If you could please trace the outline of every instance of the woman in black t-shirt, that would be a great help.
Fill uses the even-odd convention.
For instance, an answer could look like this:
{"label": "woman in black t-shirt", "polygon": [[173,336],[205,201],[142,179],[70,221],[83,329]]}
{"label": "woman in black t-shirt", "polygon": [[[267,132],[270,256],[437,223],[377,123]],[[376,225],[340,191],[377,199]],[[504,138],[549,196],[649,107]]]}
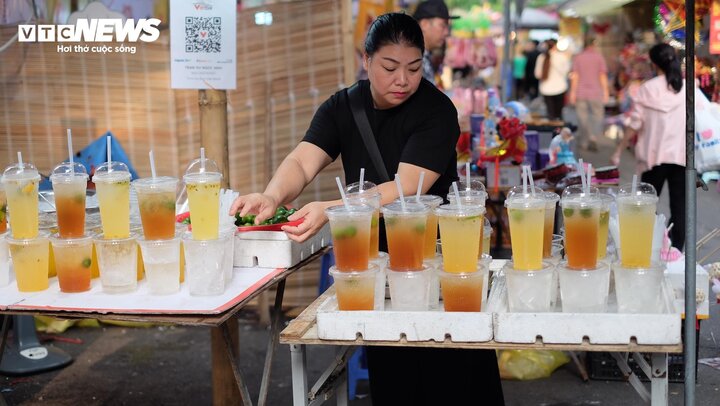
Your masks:
{"label": "woman in black t-shirt", "polygon": [[[368,80],[358,83],[367,116],[387,173],[399,175],[406,195],[415,193],[421,172],[425,172],[422,192],[443,196],[452,182],[457,179],[455,146],[460,132],[455,107],[445,95],[422,77],[422,60],[424,41],[420,27],[412,17],[397,12],[379,16],[367,32],[363,64],[368,73]],[[494,351],[387,347],[367,347],[373,405],[444,405],[467,404],[502,405],[504,400]],[[355,123],[345,89],[333,95],[319,107],[303,140],[283,161],[263,193],[255,193],[238,197],[231,208],[230,215],[256,213],[258,223],[272,216],[278,206],[293,201],[320,171],[340,156],[344,167],[346,184],[358,181],[360,168],[366,168],[365,179],[377,184],[384,205],[399,197],[393,181],[382,182]],[[325,208],[342,204],[340,200],[309,203],[292,215],[288,220],[305,219],[300,225],[283,227],[289,238],[301,242],[313,235],[326,223]],[[387,251],[381,229],[381,250]]]}

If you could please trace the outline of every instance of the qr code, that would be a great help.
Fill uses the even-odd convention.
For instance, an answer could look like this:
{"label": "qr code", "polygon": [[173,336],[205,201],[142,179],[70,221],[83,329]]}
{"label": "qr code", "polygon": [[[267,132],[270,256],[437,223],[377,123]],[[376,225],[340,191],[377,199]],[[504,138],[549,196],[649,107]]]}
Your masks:
{"label": "qr code", "polygon": [[185,51],[191,53],[199,52],[212,53],[221,53],[221,17],[185,17]]}

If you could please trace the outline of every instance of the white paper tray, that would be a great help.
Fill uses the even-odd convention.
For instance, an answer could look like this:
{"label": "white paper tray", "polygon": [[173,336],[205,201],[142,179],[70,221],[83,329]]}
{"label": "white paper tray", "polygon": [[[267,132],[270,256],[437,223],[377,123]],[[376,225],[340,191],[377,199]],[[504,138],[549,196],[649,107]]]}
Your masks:
{"label": "white paper tray", "polygon": [[331,243],[330,225],[326,224],[320,231],[307,241],[300,243],[290,240],[283,231],[254,231],[237,233],[234,244],[234,266],[242,267],[288,268],[295,265]]}
{"label": "white paper tray", "polygon": [[[493,336],[492,314],[485,312],[465,312],[421,311],[416,312],[387,310],[383,311],[338,311],[336,296],[331,296],[317,308],[317,317],[318,337],[322,339],[335,340],[355,340],[358,336],[367,341],[399,341],[403,336],[409,341],[444,341],[447,337],[454,342],[486,342],[491,340]],[[386,300],[386,309],[391,309],[391,302]]]}
{"label": "white paper tray", "polygon": [[673,293],[667,280],[663,280],[663,312],[655,314],[637,314],[617,313],[617,302],[612,288],[608,300],[608,311],[604,313],[562,313],[559,302],[554,312],[542,313],[508,313],[507,288],[502,272],[495,280],[491,290],[488,302],[488,310],[494,313],[494,340],[498,342],[517,343],[535,343],[537,338],[541,338],[544,344],[580,344],[586,336],[592,344],[630,344],[634,338],[639,345],[669,345],[681,343],[681,314],[675,310]]}

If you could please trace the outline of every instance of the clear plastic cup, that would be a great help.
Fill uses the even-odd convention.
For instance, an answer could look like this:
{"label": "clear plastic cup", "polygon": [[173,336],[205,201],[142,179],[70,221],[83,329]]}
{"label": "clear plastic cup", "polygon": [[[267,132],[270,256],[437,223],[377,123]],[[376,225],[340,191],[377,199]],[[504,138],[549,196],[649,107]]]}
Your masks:
{"label": "clear plastic cup", "polygon": [[[467,176],[461,176],[457,182],[458,190],[461,192],[466,191],[483,192],[487,197],[487,192],[486,188],[484,184],[480,179],[481,178],[471,176],[470,183],[468,186],[467,181]],[[454,189],[451,184],[449,188],[449,194],[454,193]]]}
{"label": "clear plastic cup", "polygon": [[601,261],[595,269],[587,270],[575,270],[567,267],[567,263],[562,263],[556,268],[559,275],[560,290],[562,305],[562,311],[566,313],[602,313],[606,312],[609,289],[610,266]]}
{"label": "clear plastic cup", "polygon": [[478,263],[478,271],[470,273],[452,273],[446,272],[439,268],[438,272],[442,289],[443,305],[445,312],[480,312],[482,308],[483,298],[485,291],[485,278],[487,273],[487,269],[484,264]]}
{"label": "clear plastic cup", "polygon": [[422,264],[434,270],[431,276],[430,288],[428,297],[429,305],[429,310],[435,310],[439,309],[440,301],[440,282],[438,272],[436,271],[442,267],[442,257],[440,254],[436,254],[432,259],[425,259]]}
{"label": "clear plastic cup", "polygon": [[429,293],[431,278],[433,271],[430,267],[423,265],[421,270],[409,271],[397,271],[390,268],[387,269],[387,274],[390,291],[392,310],[397,311],[425,311],[429,310]]}
{"label": "clear plastic cup", "polygon": [[148,285],[151,294],[160,295],[172,294],[180,291],[180,238],[175,238],[163,240],[149,240],[145,238],[139,238],[138,242],[141,248],[145,271],[145,275]]}
{"label": "clear plastic cup", "polygon": [[535,197],[531,194],[513,193],[512,189],[505,202],[509,219],[513,262],[516,270],[542,270],[544,224],[546,203],[541,190],[537,187]]}
{"label": "clear plastic cup", "polygon": [[347,311],[372,310],[375,308],[376,280],[378,273],[378,267],[371,263],[367,269],[359,272],[347,272],[338,270],[335,266],[332,266],[329,271],[334,280],[338,305],[339,310]]}
{"label": "clear plastic cup", "polygon": [[492,226],[486,216],[484,219],[484,223],[482,237],[482,246],[481,251],[482,255],[490,255],[490,246],[492,233],[493,231]]}
{"label": "clear plastic cup", "polygon": [[615,285],[615,290],[619,313],[645,313],[650,314],[663,312],[662,295],[662,280],[664,276],[664,268],[661,264],[653,263],[649,268],[631,268],[623,267],[621,263],[616,262],[612,265]]}
{"label": "clear plastic cup", "polygon": [[542,196],[545,200],[546,205],[545,206],[544,229],[543,236],[543,258],[547,258],[551,257],[552,245],[552,239],[555,222],[555,215],[557,202],[560,200],[560,196],[552,192],[543,192]]}
{"label": "clear plastic cup", "polygon": [[46,233],[40,233],[35,238],[29,239],[18,239],[6,237],[8,245],[19,292],[31,292],[42,291],[48,288],[49,284],[48,276],[49,262],[49,242]]}
{"label": "clear plastic cup", "polygon": [[72,293],[88,291],[91,287],[92,267],[92,253],[93,241],[92,237],[86,235],[75,238],[61,238],[58,234],[54,234],[50,238],[54,255],[55,264],[60,290],[67,293]]}
{"label": "clear plastic cup", "polygon": [[568,267],[576,270],[587,269],[595,269],[597,262],[597,250],[599,227],[599,219],[602,203],[597,194],[575,193],[576,188],[566,188],[560,203],[562,209],[565,232],[565,248]]}
{"label": "clear plastic cup", "polygon": [[599,217],[599,224],[597,242],[597,257],[599,261],[606,258],[608,247],[609,222],[611,206],[614,202],[614,198],[612,196],[605,194],[598,194],[597,197],[601,200],[601,205]]}
{"label": "clear plastic cup", "polygon": [[102,234],[108,239],[126,239],[130,237],[129,211],[130,209],[129,194],[131,175],[125,163],[112,161],[113,162],[101,164],[96,170],[91,180],[95,183],[100,210],[103,232]]}
{"label": "clear plastic cup", "polygon": [[433,210],[443,203],[443,199],[441,197],[433,195],[420,195],[419,198],[415,195],[405,197],[405,201],[411,203],[419,203],[424,204],[429,207],[430,210],[427,216],[426,229],[424,242],[423,257],[425,260],[434,258],[436,254],[436,244],[438,232],[438,219]]}
{"label": "clear plastic cup", "polygon": [[378,267],[378,273],[376,278],[375,295],[375,310],[384,310],[385,304],[387,281],[386,271],[389,261],[389,255],[385,252],[378,252],[378,256],[374,259],[370,259],[370,264]]}
{"label": "clear plastic cup", "polygon": [[89,177],[84,166],[79,163],[68,163],[60,164],[54,168],[50,177],[53,188],[59,234],[59,238],[71,238],[82,237],[85,233],[85,224],[86,196],[87,182]]}
{"label": "clear plastic cup", "polygon": [[225,242],[225,248],[222,267],[225,274],[225,282],[227,286],[233,279],[234,257],[234,248],[235,236],[237,232],[237,227],[233,224],[226,224],[220,228],[219,235]]}
{"label": "clear plastic cup", "polygon": [[7,199],[3,183],[0,181],[0,234],[7,232]]}
{"label": "clear plastic cup", "polygon": [[344,272],[368,270],[371,219],[375,210],[372,206],[364,205],[353,205],[347,206],[341,205],[327,208],[325,212],[329,220],[333,242],[333,248],[337,269]]}
{"label": "clear plastic cup", "polygon": [[484,222],[485,208],[480,206],[459,206],[455,204],[444,204],[435,209],[435,213],[438,217],[440,229],[444,271],[456,273],[475,272],[477,269],[476,265],[480,254],[481,232]]}
{"label": "clear plastic cup", "polygon": [[6,232],[2,232],[0,235],[0,287],[7,286],[10,282],[10,263],[8,242],[7,242],[6,238],[10,234]]}
{"label": "clear plastic cup", "polygon": [[183,245],[185,254],[186,266],[186,280],[188,284],[190,295],[197,296],[215,296],[224,293],[226,287],[225,272],[223,267],[225,250],[227,246],[227,239],[231,237],[227,234],[220,234],[219,238],[211,240],[197,240],[189,233],[183,234]]}
{"label": "clear plastic cup", "polygon": [[178,179],[173,177],[161,176],[162,177],[138,179],[132,182],[132,186],[136,189],[144,237],[149,240],[156,240],[171,239],[175,237],[175,230],[176,192]]}
{"label": "clear plastic cup", "polygon": [[631,184],[626,184],[620,187],[617,199],[620,242],[620,259],[623,267],[630,268],[651,268],[652,241],[654,229],[656,208],[658,199],[656,191],[652,185],[645,183],[639,182],[634,193]]}
{"label": "clear plastic cup", "polygon": [[397,271],[411,271],[421,269],[424,257],[425,243],[425,238],[428,216],[430,209],[426,204],[406,202],[404,206],[399,202],[394,202],[382,207],[382,212],[385,220],[389,259],[389,267]]}
{"label": "clear plastic cup", "polygon": [[504,268],[507,284],[508,303],[510,312],[547,312],[552,310],[550,306],[553,287],[557,288],[557,283],[553,284],[554,266],[547,262],[543,262],[541,269],[528,271],[522,270],[517,270],[517,266],[514,266],[512,262],[508,262]]}
{"label": "clear plastic cup", "polygon": [[39,204],[38,197],[38,189],[40,180],[40,176],[36,168],[32,164],[26,163],[21,164],[15,164],[7,167],[4,172],[2,178],[2,183],[4,187],[7,201],[7,210],[10,214],[10,222],[12,239],[32,239],[38,236],[38,208]]}
{"label": "clear plastic cup", "polygon": [[346,187],[346,197],[351,205],[369,205],[375,209],[372,216],[370,230],[369,258],[373,259],[378,256],[379,248],[379,218],[381,203],[381,196],[375,184],[371,182],[365,181],[361,192],[359,182],[352,183]]}
{"label": "clear plastic cup", "polygon": [[490,276],[490,272],[489,268],[491,263],[493,259],[489,254],[483,254],[479,260],[477,265],[481,265],[485,267],[486,271],[483,278],[483,286],[484,292],[482,298],[482,307],[484,308],[487,299],[488,293],[490,287],[489,282]]}
{"label": "clear plastic cup", "polygon": [[104,234],[99,234],[94,237],[94,242],[98,260],[101,284],[104,292],[111,293],[124,293],[136,290],[138,278],[138,245],[135,236],[131,235],[130,237],[122,239],[108,239]]}

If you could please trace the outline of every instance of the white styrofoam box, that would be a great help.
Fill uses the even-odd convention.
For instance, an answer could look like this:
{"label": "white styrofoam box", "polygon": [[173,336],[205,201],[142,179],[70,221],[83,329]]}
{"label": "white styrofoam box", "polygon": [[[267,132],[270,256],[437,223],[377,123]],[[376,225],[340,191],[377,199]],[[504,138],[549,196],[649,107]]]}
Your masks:
{"label": "white styrofoam box", "polygon": [[[318,338],[332,340],[355,340],[359,333],[364,341],[398,341],[404,335],[408,341],[425,341],[434,340],[441,343],[448,336],[452,342],[487,342],[493,338],[492,314],[484,311],[480,312],[408,311],[338,311],[336,296],[331,296],[318,307],[317,318]],[[386,302],[385,309],[391,309],[390,301]]]}
{"label": "white styrofoam box", "polygon": [[319,232],[309,239],[302,243],[291,241],[283,231],[260,231],[240,232],[236,234],[234,245],[234,267],[251,267],[255,266],[273,268],[285,268],[293,266],[331,243],[331,238],[329,224],[326,224]]}
{"label": "white styrofoam box", "polygon": [[[684,314],[685,280],[685,266],[684,259],[666,263],[666,275],[669,280],[674,291],[675,304],[678,311]],[[696,315],[702,317],[709,317],[709,307],[710,287],[709,274],[701,265],[696,264],[696,296],[697,300]]]}
{"label": "white styrofoam box", "polygon": [[497,186],[502,187],[508,187],[520,185],[521,177],[520,173],[521,167],[517,165],[513,165],[509,163],[502,162],[499,164],[498,177],[500,179],[495,180],[495,162],[488,162],[485,164],[487,184],[486,184],[488,188]]}
{"label": "white styrofoam box", "polygon": [[639,314],[617,313],[617,305],[614,293],[611,293],[608,299],[608,311],[604,313],[562,313],[559,299],[554,312],[540,313],[508,313],[507,290],[504,276],[500,275],[495,279],[490,293],[488,310],[494,314],[494,340],[498,342],[517,343],[535,343],[538,336],[547,344],[580,344],[586,336],[592,344],[628,344],[635,338],[639,345],[673,345],[681,342],[681,320],[680,313],[676,311],[669,281],[664,280],[663,285],[664,296],[662,313],[652,314]]}

